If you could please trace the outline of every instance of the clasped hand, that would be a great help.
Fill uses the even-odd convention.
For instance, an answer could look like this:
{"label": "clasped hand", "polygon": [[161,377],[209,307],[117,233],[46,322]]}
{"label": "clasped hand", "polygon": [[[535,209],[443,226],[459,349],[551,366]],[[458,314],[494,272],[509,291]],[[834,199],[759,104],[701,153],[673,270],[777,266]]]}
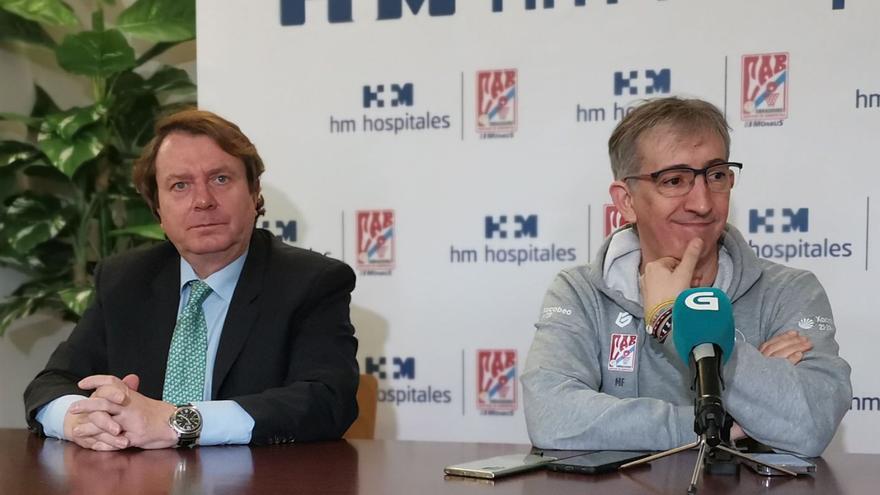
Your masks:
{"label": "clasped hand", "polygon": [[108,375],[94,375],[83,379],[76,385],[84,390],[94,390],[90,397],[73,403],[69,408],[64,418],[64,434],[67,439],[83,447],[95,450],[107,451],[135,447],[146,449],[156,449],[174,446],[177,442],[177,435],[167,422],[177,407],[169,403],[149,398],[137,392],[139,381],[138,375],[130,374],[121,379]]}

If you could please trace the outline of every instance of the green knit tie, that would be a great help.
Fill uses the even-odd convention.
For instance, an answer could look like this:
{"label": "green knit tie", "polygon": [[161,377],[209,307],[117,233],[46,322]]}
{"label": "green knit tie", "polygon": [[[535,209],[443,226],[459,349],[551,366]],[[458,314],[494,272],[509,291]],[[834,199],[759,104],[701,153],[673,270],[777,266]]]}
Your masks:
{"label": "green knit tie", "polygon": [[212,290],[207,284],[199,280],[190,282],[190,293],[189,300],[178,318],[173,335],[168,357],[162,400],[177,405],[203,400],[206,362],[207,336],[207,327],[202,304]]}

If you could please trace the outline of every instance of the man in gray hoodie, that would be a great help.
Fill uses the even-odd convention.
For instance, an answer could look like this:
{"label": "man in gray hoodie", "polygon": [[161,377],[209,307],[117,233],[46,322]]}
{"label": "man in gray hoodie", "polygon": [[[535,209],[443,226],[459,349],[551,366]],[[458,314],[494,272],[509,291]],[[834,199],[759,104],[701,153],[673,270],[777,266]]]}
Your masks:
{"label": "man in gray hoodie", "polygon": [[826,293],[813,274],[758,258],[735,228],[727,223],[730,193],[742,164],[729,161],[729,127],[717,107],[699,100],[666,98],[647,101],[626,116],[617,126],[608,142],[614,180],[609,188],[614,204],[630,224],[607,238],[593,263],[561,271],[548,290],[522,378],[527,426],[533,444],[543,448],[568,449],[663,450],[695,441],[692,374],[676,353],[658,316],[680,292],[690,287],[712,286],[723,290],[732,301],[736,328],[734,350],[723,369],[725,409],[735,422],[730,435],[735,440],[747,435],[771,447],[813,457],[822,454],[851,402],[850,366],[838,355],[833,316]]}

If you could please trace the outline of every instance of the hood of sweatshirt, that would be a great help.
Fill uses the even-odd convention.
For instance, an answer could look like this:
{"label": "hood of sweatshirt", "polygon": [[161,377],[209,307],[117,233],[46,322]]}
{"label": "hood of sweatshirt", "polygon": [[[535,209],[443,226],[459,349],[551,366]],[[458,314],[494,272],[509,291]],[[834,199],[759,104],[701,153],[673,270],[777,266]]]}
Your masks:
{"label": "hood of sweatshirt", "polygon": [[[630,224],[616,231],[603,242],[595,259],[590,264],[589,279],[597,289],[631,314],[640,317],[644,316],[638,281],[641,252],[637,231]],[[713,287],[723,290],[733,303],[759,280],[762,272],[756,255],[736,228],[728,223],[719,241],[719,267]]]}

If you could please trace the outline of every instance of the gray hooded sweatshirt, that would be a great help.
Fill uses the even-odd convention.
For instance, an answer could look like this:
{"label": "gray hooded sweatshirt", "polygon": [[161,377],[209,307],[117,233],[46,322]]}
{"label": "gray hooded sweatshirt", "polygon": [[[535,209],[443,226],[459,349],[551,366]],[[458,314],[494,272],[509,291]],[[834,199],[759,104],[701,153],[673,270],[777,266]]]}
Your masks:
{"label": "gray hooded sweatshirt", "polygon": [[[607,239],[593,263],[561,271],[548,290],[522,377],[525,415],[530,438],[535,446],[548,449],[629,450],[664,450],[695,441],[692,374],[675,352],[670,336],[663,345],[646,333],[637,276],[641,255],[636,231],[625,227]],[[831,440],[838,425],[851,403],[850,367],[838,354],[833,317],[826,293],[814,274],[758,258],[735,228],[728,225],[720,243],[718,273],[715,283],[732,300],[736,329],[735,349],[723,369],[725,388],[722,397],[726,410],[749,436],[774,448],[818,457]],[[793,329],[810,338],[813,347],[796,366],[785,359],[764,357],[757,348],[774,335]]]}

